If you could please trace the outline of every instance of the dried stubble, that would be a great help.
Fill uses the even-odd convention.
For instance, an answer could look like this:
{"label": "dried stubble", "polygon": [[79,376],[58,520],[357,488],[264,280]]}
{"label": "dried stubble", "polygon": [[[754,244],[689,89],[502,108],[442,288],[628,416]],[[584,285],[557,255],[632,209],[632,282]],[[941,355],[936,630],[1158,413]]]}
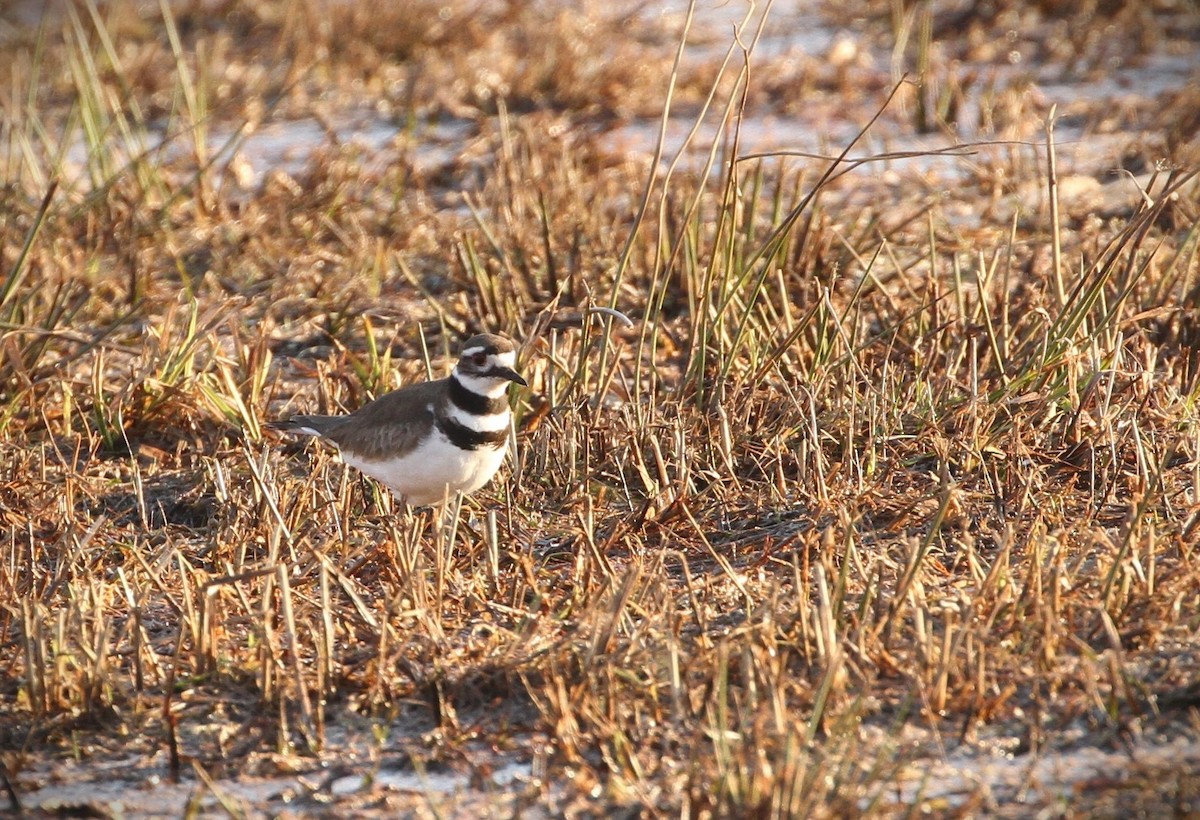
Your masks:
{"label": "dried stubble", "polygon": [[[497,755],[533,756],[546,774],[522,799],[558,809],[594,805],[719,814],[889,812],[919,730],[943,745],[983,733],[1017,737],[1025,750],[1054,745],[1056,732],[1083,724],[1096,744],[1147,725],[1184,732],[1197,622],[1195,362],[1182,312],[1195,309],[1196,204],[1182,174],[1163,174],[1146,205],[1118,220],[1017,221],[979,232],[956,229],[930,201],[860,205],[843,196],[847,183],[772,160],[728,164],[737,143],[717,141],[701,174],[612,159],[594,138],[512,103],[481,124],[479,176],[461,218],[444,214],[444,184],[403,159],[375,174],[352,145],[320,153],[296,179],[281,175],[233,199],[203,157],[169,157],[97,137],[89,152],[90,184],[62,191],[41,211],[38,184],[67,171],[12,153],[3,162],[24,169],[6,189],[4,389],[0,586],[4,701],[0,721],[9,772],[70,743],[86,759],[112,747],[180,752],[206,774],[271,773],[269,751],[357,760],[356,731],[372,736],[371,752],[478,771]],[[283,407],[351,408],[400,381],[425,378],[459,332],[483,326],[529,339],[521,366],[535,390],[517,401],[522,430],[513,478],[439,517],[398,515],[389,498],[318,450],[273,452],[257,424]],[[113,81],[135,100],[150,89],[77,18],[41,61],[96,59],[67,90],[88,122],[114,121]],[[608,74],[615,96],[577,100],[599,67],[577,65],[560,77],[577,24],[558,16],[541,83],[560,87],[486,93],[583,112],[638,104],[629,75]],[[438,35],[449,53],[441,63],[420,51],[413,91],[498,49],[516,61],[525,18]],[[733,60],[710,81],[721,92],[700,113],[727,122],[750,82]],[[314,21],[266,22],[274,4],[249,3],[247,30],[281,44],[300,39]],[[217,100],[194,87],[174,124],[203,129]],[[609,303],[643,319],[631,331],[571,309]],[[298,107],[320,73],[307,72],[284,93],[281,108]],[[141,65],[190,52],[146,39]],[[217,66],[200,62],[171,76],[203,85]],[[88,133],[136,133],[118,122]],[[482,105],[478,87],[455,105]],[[25,121],[22,140],[44,133]]]}

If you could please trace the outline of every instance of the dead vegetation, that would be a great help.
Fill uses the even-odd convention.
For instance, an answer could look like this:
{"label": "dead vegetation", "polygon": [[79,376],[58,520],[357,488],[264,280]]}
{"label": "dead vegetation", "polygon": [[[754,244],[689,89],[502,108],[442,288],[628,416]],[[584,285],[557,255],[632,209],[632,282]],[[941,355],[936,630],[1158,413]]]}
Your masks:
{"label": "dead vegetation", "polygon": [[[0,748],[15,800],[54,780],[100,781],[88,765],[132,758],[146,779],[181,780],[190,806],[305,811],[843,816],[1119,807],[1154,798],[1165,811],[1196,811],[1198,761],[1174,758],[1160,768],[1137,748],[1196,736],[1200,576],[1196,336],[1198,206],[1194,176],[1194,92],[1129,150],[1169,161],[1147,167],[1146,195],[1105,214],[1060,210],[1043,149],[981,152],[950,197],[980,217],[969,223],[944,218],[955,202],[910,176],[879,186],[823,160],[769,157],[742,161],[734,127],[678,167],[610,150],[603,131],[624,118],[662,111],[677,31],[660,22],[629,38],[637,12],[610,17],[587,5],[426,6],[395,15],[388,5],[254,2],[64,5],[44,28],[13,35],[4,72],[4,186],[0,191],[0,521]],[[264,440],[259,423],[295,409],[353,408],[388,388],[439,372],[460,338],[483,328],[523,339],[519,449],[511,475],[439,518],[408,515],[325,453]],[[237,183],[238,138],[268,119],[308,115],[327,122],[363,106],[400,125],[382,165],[352,142],[332,140],[294,172],[274,170],[257,186]],[[960,788],[921,782],[930,761],[985,747],[1021,761],[1083,746],[1138,759],[1125,778],[1017,793],[978,780]],[[761,90],[736,54],[680,77],[681,116],[725,124]],[[444,117],[467,121],[462,152],[433,168],[419,158],[423,130]],[[459,794],[424,794],[382,785],[387,771],[460,774]],[[1014,121],[1040,123],[1046,114],[1019,89],[1000,102]],[[848,108],[881,107],[890,82],[880,71]],[[275,777],[295,782],[258,800],[233,787]],[[1000,197],[1033,190],[1032,204],[994,219]],[[613,306],[638,320],[628,329],[592,307]],[[349,773],[379,778],[351,792],[335,787]],[[1158,37],[1179,26],[1152,11]]]}

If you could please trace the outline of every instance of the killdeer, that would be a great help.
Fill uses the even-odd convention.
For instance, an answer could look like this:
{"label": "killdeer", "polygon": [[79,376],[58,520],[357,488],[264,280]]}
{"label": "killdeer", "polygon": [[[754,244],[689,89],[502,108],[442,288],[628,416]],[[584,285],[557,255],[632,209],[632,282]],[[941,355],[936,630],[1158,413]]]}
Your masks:
{"label": "killdeer", "polygon": [[514,343],[501,335],[483,334],[467,339],[450,377],[412,385],[387,393],[346,416],[300,415],[265,426],[273,429],[319,437],[337,446],[343,461],[390,488],[400,499],[415,507],[440,503],[448,493],[471,493],[486,484],[498,470],[505,455],[511,416],[506,393],[509,383],[528,384],[514,369],[516,352]]}

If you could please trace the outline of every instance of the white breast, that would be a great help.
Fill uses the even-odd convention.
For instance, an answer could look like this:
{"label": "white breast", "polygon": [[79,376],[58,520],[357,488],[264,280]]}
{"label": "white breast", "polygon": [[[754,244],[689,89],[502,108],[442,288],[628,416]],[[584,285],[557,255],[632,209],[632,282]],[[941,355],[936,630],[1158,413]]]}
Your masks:
{"label": "white breast", "polygon": [[506,442],[497,447],[482,447],[468,452],[453,445],[441,431],[434,428],[432,436],[411,452],[402,457],[374,460],[360,458],[350,453],[342,453],[344,462],[388,486],[395,494],[414,506],[423,506],[439,503],[447,496],[457,492],[470,493],[484,486],[498,470],[504,458]]}

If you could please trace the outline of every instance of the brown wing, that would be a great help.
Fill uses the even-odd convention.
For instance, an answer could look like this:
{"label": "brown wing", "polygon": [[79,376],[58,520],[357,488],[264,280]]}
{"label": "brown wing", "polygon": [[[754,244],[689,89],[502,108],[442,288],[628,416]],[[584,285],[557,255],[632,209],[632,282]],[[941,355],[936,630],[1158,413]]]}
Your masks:
{"label": "brown wing", "polygon": [[407,386],[381,396],[347,416],[333,418],[334,422],[318,428],[323,436],[336,444],[341,449],[366,459],[378,459],[408,452],[432,429],[434,418],[433,406],[443,400],[449,379],[441,379]]}

